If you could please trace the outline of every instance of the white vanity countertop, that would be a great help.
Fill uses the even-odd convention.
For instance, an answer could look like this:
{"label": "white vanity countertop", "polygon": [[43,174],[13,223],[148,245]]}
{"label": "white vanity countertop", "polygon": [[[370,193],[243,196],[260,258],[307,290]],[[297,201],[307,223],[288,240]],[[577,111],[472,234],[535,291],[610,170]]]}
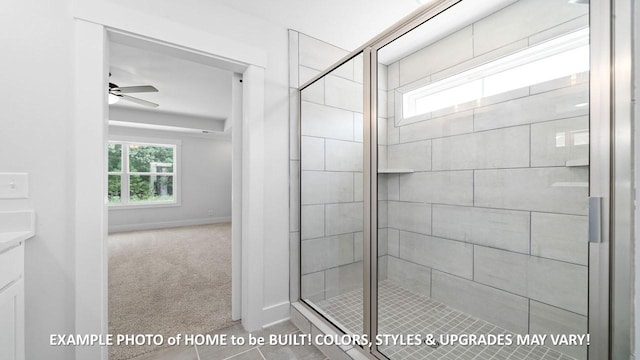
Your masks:
{"label": "white vanity countertop", "polygon": [[10,248],[34,236],[35,234],[35,214],[33,210],[23,210],[21,211],[16,211],[0,212],[0,252],[3,252],[5,249]]}

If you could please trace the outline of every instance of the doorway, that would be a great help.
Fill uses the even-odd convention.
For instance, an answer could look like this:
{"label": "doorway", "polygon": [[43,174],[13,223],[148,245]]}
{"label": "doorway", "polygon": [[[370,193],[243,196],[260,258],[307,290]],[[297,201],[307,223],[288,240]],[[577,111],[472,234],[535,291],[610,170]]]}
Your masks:
{"label": "doorway", "polygon": [[[109,204],[108,270],[109,334],[162,334],[166,339],[177,334],[206,334],[232,325],[232,287],[232,145],[233,117],[242,115],[233,106],[240,100],[233,98],[239,74],[188,59],[188,54],[159,47],[150,47],[148,42],[110,35],[109,56],[108,198]],[[110,359],[132,359],[143,353],[159,350],[161,346],[147,345],[142,346],[122,345],[110,347]]]}
{"label": "doorway", "polygon": [[[120,36],[119,42],[135,39],[144,40],[150,48],[161,46],[170,52],[183,51],[190,59],[229,70],[242,75],[241,97],[235,107],[242,110],[242,116],[234,117],[233,148],[233,190],[234,206],[232,210],[233,234],[232,256],[233,268],[232,291],[233,317],[241,319],[244,327],[251,331],[261,327],[262,293],[262,246],[260,232],[262,228],[263,198],[263,156],[261,140],[249,142],[248,138],[262,139],[264,130],[264,76],[265,56],[259,51],[250,51],[245,45],[226,39],[218,38],[202,43],[192,30],[176,24],[167,24],[159,19],[151,19],[142,27],[140,23],[114,24],[103,18],[96,18],[92,12],[76,18],[77,65],[76,70],[76,133],[83,135],[76,137],[76,219],[75,234],[80,239],[96,239],[96,241],[79,241],[76,250],[76,303],[81,304],[76,311],[76,331],[85,333],[108,334],[107,252],[106,243],[108,228],[106,196],[107,191],[105,150],[108,144],[106,96],[108,85],[108,41]],[[107,359],[107,349],[83,347],[76,350],[77,357]],[[251,176],[241,176],[251,172]]]}

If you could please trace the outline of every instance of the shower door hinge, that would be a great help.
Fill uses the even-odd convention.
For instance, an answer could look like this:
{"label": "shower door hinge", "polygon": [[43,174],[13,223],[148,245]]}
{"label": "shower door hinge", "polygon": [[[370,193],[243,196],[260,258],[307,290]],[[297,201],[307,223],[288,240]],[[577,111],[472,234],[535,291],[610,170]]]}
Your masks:
{"label": "shower door hinge", "polygon": [[602,197],[589,197],[588,214],[588,235],[590,243],[602,243]]}

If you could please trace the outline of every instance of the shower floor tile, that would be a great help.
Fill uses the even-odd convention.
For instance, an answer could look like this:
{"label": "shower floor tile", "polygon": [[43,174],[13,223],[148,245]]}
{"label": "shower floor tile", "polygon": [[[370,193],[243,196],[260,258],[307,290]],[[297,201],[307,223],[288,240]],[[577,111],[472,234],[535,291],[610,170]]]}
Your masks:
{"label": "shower floor tile", "polygon": [[[435,336],[447,334],[511,334],[509,332],[492,324],[457,310],[435,300],[415,294],[386,280],[378,283],[378,304],[379,308],[378,325],[380,334],[422,334],[434,334]],[[515,344],[508,346],[481,346],[443,345],[435,349],[423,344],[410,346],[391,345],[379,347],[379,351],[391,359],[437,359],[452,360],[456,359],[495,360],[575,360],[574,358],[543,346],[520,346]],[[363,300],[362,289],[359,289],[316,303],[315,307],[328,318],[349,332],[357,334],[362,333],[362,306]]]}

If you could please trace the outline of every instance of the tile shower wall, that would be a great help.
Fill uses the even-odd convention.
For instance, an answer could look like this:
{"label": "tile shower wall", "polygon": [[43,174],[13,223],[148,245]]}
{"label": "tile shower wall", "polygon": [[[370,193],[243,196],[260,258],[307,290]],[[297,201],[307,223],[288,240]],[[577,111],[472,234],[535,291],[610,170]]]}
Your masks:
{"label": "tile shower wall", "polygon": [[[302,183],[301,202],[301,256],[302,298],[318,301],[335,296],[362,286],[363,206],[363,145],[362,140],[363,118],[363,88],[362,79],[354,74],[362,74],[362,55],[347,62],[303,91],[301,106],[301,179]],[[309,59],[311,51],[302,50],[300,60],[301,66],[314,64]],[[308,49],[304,42],[313,41],[301,34],[300,49]],[[309,79],[302,78],[303,83]]]}
{"label": "tile shower wall", "polygon": [[[303,34],[290,30],[291,112],[291,139],[290,143],[291,177],[291,233],[292,249],[296,249],[296,243],[300,245],[301,260],[301,298],[319,301],[362,287],[363,221],[363,133],[363,113],[362,56],[353,59],[309,87],[302,94],[302,108],[298,109],[297,89],[301,85],[349,53],[348,52]],[[303,185],[300,199],[298,194],[300,180]],[[299,112],[304,115],[301,127]],[[298,133],[302,135],[298,144]],[[298,211],[303,216],[299,220]]]}
{"label": "tile shower wall", "polygon": [[[428,120],[409,122],[400,118],[401,93],[473,67],[503,55],[588,25],[587,7],[578,7],[563,1],[519,1],[383,68],[386,75],[386,92],[379,95],[379,168],[414,169],[414,174],[379,174],[380,219],[388,254],[385,259],[388,279],[406,289],[435,299],[511,331],[523,333],[587,333],[587,282],[588,105],[588,73],[539,84],[427,114]],[[563,347],[556,349],[579,358],[586,358],[586,347]],[[536,19],[523,27],[522,19]]]}

